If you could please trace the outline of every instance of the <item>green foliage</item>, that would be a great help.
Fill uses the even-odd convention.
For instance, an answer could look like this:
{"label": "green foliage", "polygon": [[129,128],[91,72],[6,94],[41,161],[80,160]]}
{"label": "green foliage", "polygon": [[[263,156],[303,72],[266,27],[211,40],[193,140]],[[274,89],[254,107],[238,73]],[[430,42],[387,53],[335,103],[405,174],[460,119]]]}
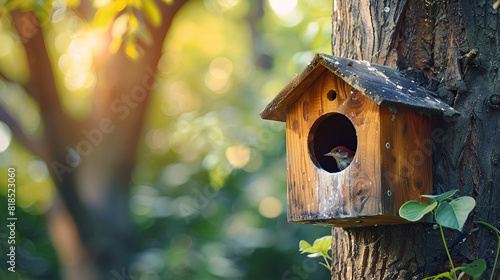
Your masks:
{"label": "green foliage", "polygon": [[415,201],[409,201],[402,205],[399,210],[400,216],[410,221],[418,221],[427,215],[431,215],[439,226],[444,246],[452,268],[449,272],[445,272],[438,275],[428,277],[424,279],[434,279],[447,278],[453,280],[457,279],[456,272],[460,270],[464,273],[469,275],[476,279],[480,277],[486,268],[486,264],[484,260],[480,259],[476,260],[469,264],[465,264],[455,268],[444,237],[443,226],[454,229],[461,230],[469,214],[475,206],[475,201],[472,197],[464,196],[457,198],[449,202],[445,200],[452,197],[458,190],[452,190],[439,195],[422,195],[430,199],[428,204]]}
{"label": "green foliage", "polygon": [[[296,253],[296,241],[325,235],[330,230],[320,227],[286,223],[286,193],[285,124],[260,120],[258,113],[317,52],[330,52],[331,26],[331,0],[299,1],[291,17],[278,16],[265,0],[260,8],[257,1],[235,1],[189,1],[176,16],[165,39],[164,52],[158,66],[157,87],[151,94],[151,101],[137,153],[137,162],[132,178],[130,196],[130,211],[135,227],[134,253],[129,257],[132,261],[128,270],[131,278],[210,280],[214,279],[293,279],[296,267],[304,258]],[[93,87],[81,92],[65,87],[66,74],[82,68],[66,69],[67,58],[93,52],[85,47],[82,53],[75,53],[72,48],[79,47],[88,28],[97,27],[114,32],[110,49],[114,52],[125,51],[140,60],[141,50],[133,47],[151,43],[150,31],[142,25],[147,20],[158,22],[153,7],[134,7],[121,1],[100,1],[110,6],[100,6],[92,22],[84,22],[74,13],[68,11],[60,22],[50,22],[43,26],[54,69],[56,82],[61,88],[64,111],[71,112],[84,108],[83,97],[93,101]],[[10,164],[16,165],[24,184],[19,187],[19,207],[27,210],[36,220],[33,228],[45,229],[43,217],[50,207],[55,192],[50,178],[39,178],[28,172],[28,165],[37,160],[13,139],[7,151],[0,153],[0,167],[3,171]],[[12,112],[20,112],[20,118],[29,117],[23,110],[39,112],[32,99],[19,87],[0,81],[0,102],[7,102]],[[46,279],[57,279],[57,260],[47,236],[34,230],[29,243],[50,247],[50,253],[38,250],[38,255],[51,263]],[[311,279],[326,279],[329,273],[323,269],[302,264],[302,271]],[[8,20],[3,17],[0,31],[4,38],[11,38],[12,29],[7,29]],[[10,73],[24,66],[21,59],[14,59],[14,64],[4,72]],[[78,66],[91,65],[98,57],[83,62],[73,61]],[[28,131],[38,134],[45,124],[41,123]],[[13,55],[0,56],[0,67],[4,67],[3,60]],[[109,279],[117,276],[110,270]],[[154,1],[158,7],[163,3]],[[80,117],[89,117],[83,112]]]}
{"label": "green foliage", "polygon": [[449,202],[444,201],[440,203],[437,209],[435,214],[436,222],[441,225],[446,227],[455,229],[462,230],[464,224],[469,214],[475,206],[475,200],[471,197],[465,196],[467,197],[460,197],[448,203]]}
{"label": "green foliage", "polygon": [[437,223],[443,226],[455,229],[461,230],[469,214],[475,206],[475,200],[471,197],[466,196],[455,199],[450,202],[445,201],[445,199],[449,198],[455,194],[457,190],[453,190],[440,195],[430,196],[422,196],[425,197],[429,197],[429,204],[425,204],[417,201],[409,201],[402,205],[399,211],[400,216],[410,221],[417,221],[429,213],[433,213]]}
{"label": "green foliage", "polygon": [[[453,280],[456,279],[456,272],[460,270],[464,273],[471,276],[474,279],[479,279],[486,267],[486,263],[483,259],[478,259],[469,264],[463,264],[462,266],[454,268],[448,272],[445,272],[435,276],[427,277],[421,280],[432,279],[438,279],[445,278]],[[463,277],[459,276],[458,280],[459,280]]]}
{"label": "green foliage", "polygon": [[313,245],[311,245],[306,241],[302,239],[299,243],[299,250],[301,254],[306,253],[310,253],[306,256],[310,258],[320,257],[324,258],[325,263],[319,263],[331,271],[331,266],[328,261],[328,259],[333,260],[328,253],[329,250],[331,250],[332,242],[332,236],[325,236],[320,238],[319,238],[314,241]]}
{"label": "green foliage", "polygon": [[[34,213],[33,209],[24,209],[18,206],[15,211],[17,220],[15,221],[16,225],[15,243],[8,243],[8,238],[9,231],[2,231],[1,235],[3,244],[1,245],[2,253],[0,256],[0,261],[5,265],[5,269],[0,270],[0,279],[60,279],[58,273],[58,265],[55,252],[52,246],[48,231],[48,227],[45,223],[45,218],[41,215]],[[16,246],[15,256],[16,262],[15,272],[8,271],[7,269],[10,258],[8,255],[10,246]],[[4,191],[0,197],[0,219],[7,222],[8,212],[3,209],[7,209],[7,198],[3,197]],[[19,187],[16,191],[22,191]],[[5,175],[0,178],[6,179]],[[0,187],[4,187],[1,182]],[[4,228],[7,223],[4,223]]]}
{"label": "green foliage", "polygon": [[38,0],[2,0],[0,3],[0,15],[6,15],[12,11],[16,10],[27,11],[32,11],[35,13],[42,23],[48,22],[50,15],[51,10],[54,0],[36,1]]}
{"label": "green foliage", "polygon": [[403,205],[400,209],[399,212],[400,216],[408,220],[413,222],[418,221],[423,218],[423,217],[434,209],[435,209],[438,203],[439,202],[435,201],[431,204],[427,205],[420,202],[414,201],[409,201]]}

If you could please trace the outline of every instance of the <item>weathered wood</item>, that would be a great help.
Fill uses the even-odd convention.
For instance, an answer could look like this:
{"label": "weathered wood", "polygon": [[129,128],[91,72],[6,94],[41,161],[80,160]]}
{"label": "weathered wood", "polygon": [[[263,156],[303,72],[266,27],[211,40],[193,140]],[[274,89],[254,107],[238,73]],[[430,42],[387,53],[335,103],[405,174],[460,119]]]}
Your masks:
{"label": "weathered wood", "polygon": [[327,69],[339,77],[351,86],[360,91],[374,101],[379,105],[387,105],[399,107],[403,107],[415,110],[432,112],[436,111],[443,112],[448,115],[458,114],[458,112],[445,103],[431,95],[428,91],[409,78],[405,76],[395,69],[390,67],[370,63],[366,61],[361,61],[332,56],[325,54],[317,54],[314,58],[304,70],[287,84],[283,90],[272,100],[260,114],[262,118],[272,120],[285,121],[287,108],[296,102],[309,86]]}
{"label": "weathered wood", "polygon": [[317,77],[322,75],[327,70],[320,65],[312,63],[287,84],[283,89],[273,100],[260,114],[263,119],[282,121],[286,121],[286,114],[288,107],[296,102],[296,101],[312,83]]}
{"label": "weathered wood", "polygon": [[[329,71],[325,71],[319,76],[287,110],[286,121],[288,200],[288,220],[294,222],[318,223],[336,226],[358,226],[406,222],[398,217],[398,208],[409,199],[418,200],[420,194],[428,194],[432,188],[432,183],[430,173],[431,151],[424,153],[421,149],[422,136],[430,136],[430,123],[426,115],[400,108],[398,113],[392,112],[385,106],[379,106],[372,100]],[[357,150],[352,164],[341,172],[328,172],[320,163],[324,154],[337,145],[344,145]],[[320,132],[317,123],[331,117],[331,113],[341,114],[355,129],[353,137],[339,136],[346,133],[344,126],[337,126],[335,122],[321,128],[333,131]],[[316,137],[331,137],[332,144],[327,143],[316,151],[312,148]],[[329,95],[332,90],[337,94],[333,101]],[[394,145],[388,150],[385,145],[391,141]],[[358,142],[356,143],[332,142],[346,140]]]}

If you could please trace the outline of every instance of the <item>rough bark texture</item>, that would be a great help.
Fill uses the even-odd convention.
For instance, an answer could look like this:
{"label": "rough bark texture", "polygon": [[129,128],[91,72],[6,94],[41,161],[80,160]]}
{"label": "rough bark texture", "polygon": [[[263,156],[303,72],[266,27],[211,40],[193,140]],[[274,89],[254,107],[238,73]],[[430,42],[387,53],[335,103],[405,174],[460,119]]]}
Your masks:
{"label": "rough bark texture", "polygon": [[[470,215],[462,232],[445,229],[445,235],[454,263],[469,263],[478,258],[485,259],[488,266],[482,278],[489,279],[493,265],[498,239],[492,232],[477,225],[472,221],[485,221],[500,228],[500,45],[500,21],[498,11],[492,8],[493,1],[463,1],[453,0],[433,1],[419,0],[397,1],[343,1],[333,0],[333,26],[332,47],[334,55],[363,60],[399,68],[427,88],[434,91],[437,96],[462,113],[457,117],[449,118],[438,115],[432,115],[433,165],[434,194],[459,188],[459,194],[471,196],[476,200],[477,206]],[[450,266],[439,232],[430,224],[408,224],[391,226],[345,229],[333,228],[333,264],[332,279],[419,279],[449,270]],[[496,269],[494,279],[499,277],[500,271]]]}

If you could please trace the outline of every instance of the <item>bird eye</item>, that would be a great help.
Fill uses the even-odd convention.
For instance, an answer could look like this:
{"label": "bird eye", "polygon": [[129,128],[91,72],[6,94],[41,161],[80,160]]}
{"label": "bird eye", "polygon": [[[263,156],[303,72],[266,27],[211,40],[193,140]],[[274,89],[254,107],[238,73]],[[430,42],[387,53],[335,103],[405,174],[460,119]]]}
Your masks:
{"label": "bird eye", "polygon": [[336,149],[337,154],[338,153],[342,151],[340,149]]}

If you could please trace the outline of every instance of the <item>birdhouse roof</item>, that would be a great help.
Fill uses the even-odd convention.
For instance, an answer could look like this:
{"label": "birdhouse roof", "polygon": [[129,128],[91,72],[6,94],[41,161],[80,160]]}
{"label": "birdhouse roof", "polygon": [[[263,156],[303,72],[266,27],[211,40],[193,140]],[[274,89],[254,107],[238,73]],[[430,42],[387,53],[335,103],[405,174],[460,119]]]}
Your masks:
{"label": "birdhouse roof", "polygon": [[304,70],[294,77],[266,107],[260,114],[263,119],[282,121],[286,121],[286,111],[288,107],[299,99],[300,97],[315,80],[326,71],[330,71],[341,79],[367,96],[379,105],[385,105],[397,107],[405,107],[414,110],[432,112],[442,112],[447,115],[453,115],[458,113],[456,110],[437,98],[431,95],[429,91],[419,85],[393,68],[356,60],[343,58],[319,53],[314,58]]}

